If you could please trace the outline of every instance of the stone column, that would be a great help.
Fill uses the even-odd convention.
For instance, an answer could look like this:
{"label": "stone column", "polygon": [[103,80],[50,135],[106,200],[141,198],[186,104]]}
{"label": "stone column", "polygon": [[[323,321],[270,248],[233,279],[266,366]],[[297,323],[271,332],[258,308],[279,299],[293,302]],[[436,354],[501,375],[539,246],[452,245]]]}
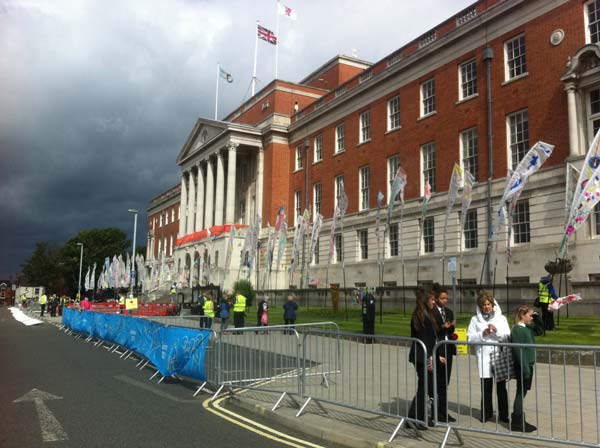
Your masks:
{"label": "stone column", "polygon": [[189,185],[189,191],[187,221],[187,229],[186,233],[189,234],[194,231],[194,224],[195,204],[196,200],[195,183],[195,178],[194,174],[192,170],[190,170]]}
{"label": "stone column", "polygon": [[256,191],[256,204],[255,208],[257,213],[255,214],[262,217],[262,210],[263,188],[264,160],[264,149],[260,146],[258,152],[257,168]]}
{"label": "stone column", "polygon": [[235,219],[235,202],[236,180],[236,168],[237,150],[238,144],[230,144],[228,147],[228,155],[227,178],[227,186],[226,207],[225,222],[228,224],[233,224]]}
{"label": "stone column", "polygon": [[572,157],[580,155],[578,133],[577,115],[576,94],[576,88],[575,84],[570,82],[566,84],[565,89],[567,93],[568,117],[569,145],[569,157]]}
{"label": "stone column", "polygon": [[217,165],[215,199],[215,225],[223,225],[224,205],[224,187],[225,183],[224,174],[224,165],[223,154],[220,150],[217,155]]}
{"label": "stone column", "polygon": [[179,220],[179,229],[178,234],[180,238],[185,235],[187,230],[186,226],[187,206],[187,199],[186,176],[186,172],[184,171],[182,172],[181,185],[180,207]]}
{"label": "stone column", "polygon": [[214,178],[213,165],[209,157],[207,161],[206,188],[205,207],[205,214],[204,227],[209,228],[213,226],[214,198]]}
{"label": "stone column", "polygon": [[199,162],[197,165],[198,172],[197,179],[197,191],[196,210],[196,214],[195,231],[201,231],[204,227],[204,206],[205,184],[205,179],[201,164]]}

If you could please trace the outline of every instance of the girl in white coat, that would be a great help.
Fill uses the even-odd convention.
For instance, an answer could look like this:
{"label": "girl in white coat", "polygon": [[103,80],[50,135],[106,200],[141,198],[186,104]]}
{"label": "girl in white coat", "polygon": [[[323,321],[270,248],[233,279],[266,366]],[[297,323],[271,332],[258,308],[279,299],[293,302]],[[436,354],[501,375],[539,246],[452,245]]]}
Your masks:
{"label": "girl in white coat", "polygon": [[[467,335],[469,341],[483,343],[489,345],[476,345],[476,352],[482,393],[480,421],[485,422],[493,419],[493,405],[492,394],[494,381],[490,363],[490,354],[496,350],[493,343],[510,341],[510,328],[506,319],[502,313],[499,305],[488,291],[480,291],[477,303],[477,310],[476,315],[472,317],[468,328]],[[508,399],[505,381],[497,381],[496,386],[496,391],[498,402],[498,413],[500,421],[508,423]]]}

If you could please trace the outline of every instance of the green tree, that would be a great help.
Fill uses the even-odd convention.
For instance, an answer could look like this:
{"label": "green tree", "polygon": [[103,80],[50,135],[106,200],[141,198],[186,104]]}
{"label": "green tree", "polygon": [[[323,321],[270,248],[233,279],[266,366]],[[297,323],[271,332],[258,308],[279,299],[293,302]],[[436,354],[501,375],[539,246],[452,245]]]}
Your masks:
{"label": "green tree", "polygon": [[34,286],[43,286],[53,292],[60,293],[65,283],[64,278],[64,264],[62,263],[60,246],[54,245],[47,242],[38,242],[30,258],[21,266],[22,270],[23,281],[28,284]]}
{"label": "green tree", "polygon": [[84,282],[85,277],[88,267],[93,267],[94,262],[97,264],[96,273],[96,278],[100,274],[106,257],[112,258],[115,255],[125,254],[131,244],[122,230],[115,228],[96,228],[81,231],[67,241],[64,246],[61,253],[65,269],[66,277],[71,285],[74,285],[74,291],[77,291],[77,286],[79,274],[80,247],[76,243],[83,243],[83,255],[81,281]]}

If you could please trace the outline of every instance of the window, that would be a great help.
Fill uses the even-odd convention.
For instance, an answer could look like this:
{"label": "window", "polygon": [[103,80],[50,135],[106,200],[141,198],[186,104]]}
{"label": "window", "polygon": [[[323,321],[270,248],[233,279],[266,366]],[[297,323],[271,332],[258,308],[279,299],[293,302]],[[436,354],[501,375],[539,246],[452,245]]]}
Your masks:
{"label": "window", "polygon": [[160,222],[159,227],[162,227],[163,225],[163,213],[161,213],[160,216]]}
{"label": "window", "polygon": [[477,209],[468,210],[464,219],[464,249],[474,249],[478,247],[477,222]]}
{"label": "window", "polygon": [[390,256],[398,256],[399,252],[398,227],[398,223],[394,223],[389,226],[389,233],[388,231],[389,238],[389,252]]}
{"label": "window", "polygon": [[511,168],[514,170],[518,164],[527,152],[529,148],[528,121],[528,110],[524,110],[508,116],[507,122],[509,139],[510,163]]}
{"label": "window", "polygon": [[435,79],[431,79],[421,84],[421,118],[435,112],[436,108],[435,99]]}
{"label": "window", "polygon": [[434,217],[427,217],[423,222],[423,245],[424,253],[430,253],[434,252],[435,248],[434,241]]}
{"label": "window", "polygon": [[359,174],[360,182],[360,211],[368,210],[369,208],[370,181],[370,166],[360,168]]}
{"label": "window", "polygon": [[319,263],[319,238],[317,237],[314,249],[314,253],[312,255],[312,264],[314,265],[318,265]]}
{"label": "window", "polygon": [[400,101],[399,97],[395,97],[388,101],[388,131],[396,129],[400,127]]}
{"label": "window", "polygon": [[173,235],[171,235],[170,240],[169,252],[169,256],[171,256],[173,255],[173,251],[174,239]]}
{"label": "window", "polygon": [[599,203],[595,205],[595,206],[592,213],[592,235],[596,236],[600,236],[600,203]]}
{"label": "window", "polygon": [[600,282],[600,273],[591,273],[587,275],[589,276],[588,277],[590,282]]}
{"label": "window", "polygon": [[460,134],[460,142],[461,156],[463,169],[472,174],[475,180],[477,180],[478,166],[478,135],[477,128],[472,128],[464,131]]}
{"label": "window", "polygon": [[174,222],[175,220],[175,211],[173,208],[171,211],[171,222]]}
{"label": "window", "polygon": [[513,224],[513,240],[515,244],[526,243],[530,243],[530,224],[529,205],[528,200],[525,200],[517,202],[514,213]]}
{"label": "window", "polygon": [[165,213],[165,224],[166,226],[169,222],[169,214],[167,210]]}
{"label": "window", "polygon": [[525,35],[521,35],[511,40],[506,42],[504,46],[505,54],[505,79],[509,80],[527,73],[525,54]]}
{"label": "window", "polygon": [[296,148],[295,168],[297,170],[299,170],[303,168],[303,149],[302,145],[298,145]]}
{"label": "window", "polygon": [[508,284],[515,285],[525,285],[530,283],[530,280],[528,276],[520,276],[516,277],[508,277]]}
{"label": "window", "polygon": [[360,128],[359,143],[361,143],[369,141],[371,137],[370,129],[371,123],[370,111],[367,111],[360,114]]}
{"label": "window", "polygon": [[[387,190],[388,204],[389,202],[389,198],[391,194],[392,184],[395,176],[397,172],[400,165],[400,156],[396,154],[388,158],[388,192]],[[398,201],[400,198],[400,192],[393,201]]]}
{"label": "window", "polygon": [[295,191],[294,201],[295,219],[295,224],[298,224],[300,221],[300,217],[302,214],[302,202],[301,198],[302,192],[300,191]]}
{"label": "window", "polygon": [[473,60],[460,64],[459,69],[460,82],[459,97],[460,100],[465,99],[477,94],[477,73],[476,62]]}
{"label": "window", "polygon": [[177,218],[179,221],[180,217],[181,206],[178,206],[177,213]]}
{"label": "window", "polygon": [[340,234],[336,234],[334,238],[335,254],[335,258],[336,262],[342,262],[343,254],[343,246],[342,235]]}
{"label": "window", "polygon": [[336,140],[335,147],[335,153],[338,153],[344,151],[345,147],[344,137],[345,131],[345,127],[343,123],[342,123],[338,125],[337,125],[335,133]]}
{"label": "window", "polygon": [[586,43],[600,43],[600,0],[594,0],[589,2],[585,5],[585,9],[586,35]]}
{"label": "window", "polygon": [[314,142],[314,162],[321,161],[322,159],[322,135],[319,135],[315,137]]}
{"label": "window", "polygon": [[368,259],[368,230],[366,229],[362,229],[357,231],[359,243],[359,258],[360,260],[364,260]]}
{"label": "window", "polygon": [[590,145],[594,137],[600,128],[600,88],[596,88],[588,91],[588,99],[587,103],[588,107],[588,135]]}
{"label": "window", "polygon": [[435,155],[436,147],[435,142],[425,144],[421,148],[422,174],[422,194],[424,194],[427,182],[429,182],[431,188],[431,192],[435,192],[435,178],[436,170]]}
{"label": "window", "polygon": [[316,213],[321,213],[322,190],[322,184],[318,183],[313,185],[313,216],[316,216]]}
{"label": "window", "polygon": [[337,176],[335,179],[335,200],[334,207],[337,207],[339,202],[340,195],[343,188],[344,181],[344,177],[342,176]]}

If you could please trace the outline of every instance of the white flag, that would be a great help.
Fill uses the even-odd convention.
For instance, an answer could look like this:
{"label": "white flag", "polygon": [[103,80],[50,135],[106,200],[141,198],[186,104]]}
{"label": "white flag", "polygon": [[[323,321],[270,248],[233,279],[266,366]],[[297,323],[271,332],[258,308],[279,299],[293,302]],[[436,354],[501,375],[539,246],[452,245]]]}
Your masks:
{"label": "white flag", "polygon": [[292,20],[296,20],[297,18],[297,11],[289,7],[278,2],[278,14],[286,17]]}

